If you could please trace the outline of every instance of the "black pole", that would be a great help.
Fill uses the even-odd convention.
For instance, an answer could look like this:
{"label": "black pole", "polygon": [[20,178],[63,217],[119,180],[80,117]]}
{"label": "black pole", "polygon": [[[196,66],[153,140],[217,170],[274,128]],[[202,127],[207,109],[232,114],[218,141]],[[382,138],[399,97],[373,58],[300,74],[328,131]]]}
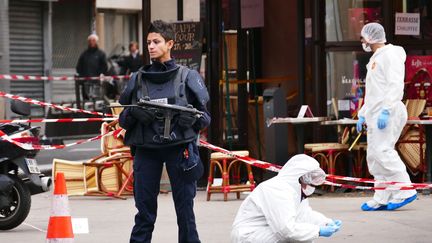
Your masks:
{"label": "black pole", "polygon": [[220,85],[219,87],[221,60],[220,61],[221,29],[221,22],[222,17],[221,2],[220,0],[206,0],[207,10],[207,17],[206,21],[207,31],[207,51],[206,74],[206,78],[211,99],[210,106],[210,112],[212,115],[212,120],[209,135],[209,139],[211,143],[219,145],[223,144],[221,133],[223,129],[222,124],[222,120],[223,116],[221,116],[222,112],[220,98],[221,100]]}
{"label": "black pole", "polygon": [[177,0],[177,20],[179,21],[183,21],[184,17],[183,16],[183,0]]}
{"label": "black pole", "polygon": [[[297,31],[298,35],[298,90],[298,105],[300,106],[305,103],[304,93],[305,79],[305,34],[304,11],[304,0],[297,0],[297,23],[298,27]],[[297,142],[298,147],[297,148],[298,153],[304,153],[304,124],[297,124],[295,127],[298,141]]]}
{"label": "black pole", "polygon": [[298,0],[297,3],[297,21],[298,27],[297,31],[298,35],[298,54],[298,98],[299,106],[304,104],[305,100],[304,98],[305,74],[305,34],[304,11],[304,0]]}
{"label": "black pole", "polygon": [[140,43],[140,46],[144,49],[143,54],[142,56],[144,65],[145,64],[149,64],[150,62],[150,58],[146,48],[147,46],[146,42],[148,33],[148,28],[151,22],[151,0],[142,0],[142,35],[143,43]]}
{"label": "black pole", "polygon": [[254,102],[255,106],[254,105],[255,110],[256,136],[256,140],[258,147],[258,158],[262,160],[261,147],[261,142],[259,130],[259,113],[258,100],[258,96],[256,78],[256,74],[255,53],[255,45],[254,30],[252,27],[250,30],[250,40],[251,44],[249,45],[250,49],[251,57],[251,75],[253,83]]}

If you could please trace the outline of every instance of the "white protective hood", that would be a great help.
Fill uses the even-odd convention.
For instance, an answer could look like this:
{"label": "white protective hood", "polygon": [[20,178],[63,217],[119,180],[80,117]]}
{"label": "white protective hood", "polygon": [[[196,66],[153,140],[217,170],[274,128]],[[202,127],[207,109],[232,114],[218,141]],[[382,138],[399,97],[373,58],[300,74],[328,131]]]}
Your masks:
{"label": "white protective hood", "polygon": [[323,215],[311,209],[307,199],[301,200],[301,186],[299,182],[299,178],[304,175],[319,168],[319,164],[313,157],[302,154],[293,157],[285,164],[277,176],[267,181],[260,184],[245,200],[240,207],[233,225],[232,238],[234,242],[280,242],[303,241],[308,242],[318,238],[319,227],[331,222],[331,219],[327,218]]}

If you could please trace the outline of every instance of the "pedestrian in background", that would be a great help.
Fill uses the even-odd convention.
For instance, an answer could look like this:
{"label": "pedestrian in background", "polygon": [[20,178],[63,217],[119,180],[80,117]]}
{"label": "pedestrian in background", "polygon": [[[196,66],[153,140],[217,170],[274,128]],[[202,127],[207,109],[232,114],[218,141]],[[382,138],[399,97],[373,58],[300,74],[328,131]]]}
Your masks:
{"label": "pedestrian in background", "polygon": [[129,55],[125,57],[124,61],[124,65],[126,70],[126,74],[130,74],[130,73],[138,71],[139,68],[143,66],[143,62],[142,57],[139,53],[139,46],[137,42],[133,41],[129,44]]}
{"label": "pedestrian in background", "polygon": [[[105,52],[98,48],[98,42],[99,38],[96,34],[92,34],[87,37],[88,43],[88,47],[80,56],[76,67],[76,71],[79,77],[98,77],[102,75],[106,74],[108,67]],[[94,82],[88,81],[83,81],[84,85],[82,87],[82,95],[84,100],[88,100],[91,93],[94,93],[92,89],[94,88]],[[101,85],[97,84],[99,87]]]}

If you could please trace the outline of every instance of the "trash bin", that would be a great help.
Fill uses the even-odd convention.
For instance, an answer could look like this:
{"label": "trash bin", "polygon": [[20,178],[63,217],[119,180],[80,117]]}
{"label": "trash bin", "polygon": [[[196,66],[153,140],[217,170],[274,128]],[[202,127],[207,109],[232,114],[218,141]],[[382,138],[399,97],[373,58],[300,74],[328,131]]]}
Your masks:
{"label": "trash bin", "polygon": [[[273,124],[269,127],[265,125],[264,132],[264,140],[266,147],[266,161],[280,165],[284,165],[288,158],[288,129],[287,124]],[[273,87],[264,90],[263,96],[264,102],[263,106],[264,112],[264,124],[266,124],[266,121],[274,117],[287,117],[287,112],[286,97],[285,93],[281,88]]]}

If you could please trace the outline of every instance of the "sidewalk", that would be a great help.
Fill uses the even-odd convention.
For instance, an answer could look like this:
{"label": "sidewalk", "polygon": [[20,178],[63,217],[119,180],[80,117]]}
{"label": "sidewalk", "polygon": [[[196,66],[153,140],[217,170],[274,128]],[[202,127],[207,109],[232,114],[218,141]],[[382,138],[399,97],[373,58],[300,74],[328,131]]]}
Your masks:
{"label": "sidewalk", "polygon": [[[365,243],[384,242],[410,242],[421,243],[432,242],[432,232],[430,224],[432,223],[432,197],[420,195],[418,200],[398,211],[390,212],[362,212],[359,208],[365,197],[343,197],[343,195],[315,197],[310,199],[312,207],[330,217],[343,220],[343,226],[341,231],[331,238],[320,238],[315,242],[361,242]],[[72,197],[70,202],[72,218],[89,218],[90,234],[84,235],[76,235],[75,242],[98,242],[115,243],[128,242],[130,232],[133,225],[133,218],[136,211],[133,198],[122,200],[94,197]],[[195,208],[199,233],[203,243],[222,243],[229,242],[229,236],[232,222],[242,201],[234,199],[236,194],[229,195],[230,201],[224,203],[222,195],[214,195],[211,202],[205,201],[205,192],[198,192]],[[45,233],[39,231],[33,227],[46,231],[51,202],[51,193],[46,193],[32,197],[32,208],[29,216],[24,224],[12,231],[0,233],[1,242],[45,242]],[[157,221],[153,239],[154,243],[166,243],[177,242],[177,233],[176,218],[171,195],[159,195],[159,208]]]}

